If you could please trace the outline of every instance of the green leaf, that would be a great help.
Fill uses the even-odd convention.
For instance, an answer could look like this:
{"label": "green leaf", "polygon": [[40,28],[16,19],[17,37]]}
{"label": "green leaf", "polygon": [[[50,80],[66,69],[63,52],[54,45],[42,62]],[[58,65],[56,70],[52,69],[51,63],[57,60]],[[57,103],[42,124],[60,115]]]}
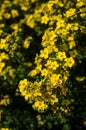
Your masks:
{"label": "green leaf", "polygon": [[52,127],[52,126],[51,122],[48,122],[47,126],[48,124],[48,129],[51,129]]}

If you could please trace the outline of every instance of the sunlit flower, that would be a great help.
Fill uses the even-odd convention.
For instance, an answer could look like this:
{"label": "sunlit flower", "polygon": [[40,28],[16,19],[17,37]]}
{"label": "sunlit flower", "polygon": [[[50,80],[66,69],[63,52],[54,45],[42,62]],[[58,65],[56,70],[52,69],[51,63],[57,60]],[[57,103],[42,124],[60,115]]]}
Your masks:
{"label": "sunlit flower", "polygon": [[65,66],[70,67],[71,68],[75,63],[74,59],[71,57],[67,58],[64,60],[66,61]]}
{"label": "sunlit flower", "polygon": [[48,70],[47,69],[43,69],[41,72],[42,77],[43,76],[47,76],[48,74]]}
{"label": "sunlit flower", "polygon": [[47,15],[47,14],[43,16],[42,15],[41,22],[41,23],[46,24],[48,23],[49,19]]}
{"label": "sunlit flower", "polygon": [[66,56],[65,52],[63,52],[59,51],[57,54],[57,59],[61,60],[61,61],[66,58]]}

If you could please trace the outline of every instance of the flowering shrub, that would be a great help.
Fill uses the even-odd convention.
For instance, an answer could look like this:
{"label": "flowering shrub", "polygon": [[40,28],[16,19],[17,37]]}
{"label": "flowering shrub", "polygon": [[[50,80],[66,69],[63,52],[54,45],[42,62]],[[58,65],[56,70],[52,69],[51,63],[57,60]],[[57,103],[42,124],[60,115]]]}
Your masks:
{"label": "flowering shrub", "polygon": [[[11,129],[13,130],[22,129],[23,126],[18,125],[18,127],[14,127],[10,124],[14,124],[12,120],[17,120],[18,123],[17,116],[22,112],[18,112],[15,117],[15,119],[10,116],[11,111],[14,109],[16,98],[19,98],[20,104],[28,104],[25,106],[31,105],[32,113],[35,111],[35,116],[38,123],[37,128],[41,126],[45,128],[52,129],[53,123],[56,127],[60,128],[61,123],[64,130],[70,129],[68,122],[68,117],[72,116],[72,112],[74,108],[72,105],[75,100],[73,94],[77,92],[73,87],[74,83],[73,82],[72,75],[74,75],[74,82],[84,82],[86,78],[85,75],[78,76],[76,70],[78,64],[82,62],[82,60],[86,58],[86,54],[85,52],[86,48],[85,44],[86,28],[85,29],[86,22],[86,14],[85,7],[86,9],[86,4],[85,0],[74,0],[76,1],[70,0],[71,1],[63,0],[49,0],[45,1],[33,0],[12,0],[12,2],[7,0],[0,1],[0,12],[1,10],[0,17],[0,79],[1,85],[0,89],[1,93],[0,98],[0,119],[5,122],[0,124],[1,130],[6,129]],[[32,129],[30,130],[36,129],[35,122],[31,116],[26,119],[24,123],[25,129]],[[6,107],[10,108],[8,115],[3,112],[8,108]],[[26,126],[28,122],[32,125]],[[21,96],[25,97],[22,101]],[[5,124],[7,119],[9,123]],[[19,106],[16,111],[20,110]],[[26,107],[25,112],[28,113]],[[5,116],[10,118],[9,119],[5,118]],[[24,112],[24,118],[26,114]],[[84,51],[82,50],[84,46]],[[76,75],[73,73],[76,72]]]}

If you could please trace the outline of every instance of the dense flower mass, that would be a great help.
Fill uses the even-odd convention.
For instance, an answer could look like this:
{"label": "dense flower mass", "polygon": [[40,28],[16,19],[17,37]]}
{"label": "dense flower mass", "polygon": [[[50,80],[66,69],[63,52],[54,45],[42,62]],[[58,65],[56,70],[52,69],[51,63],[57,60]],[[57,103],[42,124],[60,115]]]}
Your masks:
{"label": "dense flower mass", "polygon": [[[74,75],[74,78],[72,79],[73,72],[77,66],[78,63],[81,63],[84,58],[86,58],[86,51],[83,51],[83,46],[85,46],[84,49],[86,50],[85,42],[86,30],[86,1],[84,0],[23,0],[11,0],[13,1],[5,0],[1,0],[0,3],[0,120],[5,123],[0,124],[0,130],[17,130],[16,128],[10,129],[12,126],[12,122],[9,118],[9,113],[7,117],[4,110],[10,108],[8,112],[14,111],[10,109],[14,106],[16,97],[24,97],[25,101],[26,102],[31,105],[32,108],[39,113],[37,116],[38,126],[48,124],[49,129],[51,129],[51,123],[49,126],[48,116],[46,115],[50,112],[52,116],[52,120],[49,116],[50,121],[55,123],[56,124],[66,123],[65,118],[71,115],[73,108],[71,106],[74,102],[72,95],[72,91],[73,85],[77,84],[72,82],[79,82],[78,85],[82,82],[84,82],[86,78],[85,76],[78,76],[78,74]],[[31,124],[30,128],[25,128],[33,130],[33,125]],[[13,118],[13,122],[17,122],[15,118]],[[74,92],[76,92],[76,88],[74,88]],[[7,119],[9,123],[6,124]],[[27,126],[26,124],[23,125]],[[19,114],[19,112],[16,113]],[[18,128],[21,129],[21,127]]]}
{"label": "dense flower mass", "polygon": [[[31,21],[32,24],[30,25],[34,25],[36,29],[36,22],[39,22],[41,26],[40,25],[40,30],[42,25],[46,27],[43,31],[42,40],[41,44],[43,48],[44,49],[40,50],[40,54],[36,56],[35,61],[35,68],[29,72],[28,79],[31,79],[31,81],[27,81],[28,83],[30,82],[30,84],[26,86],[26,85],[21,86],[21,82],[20,80],[19,87],[19,88],[21,92],[25,97],[25,98],[33,104],[33,108],[39,111],[43,111],[49,108],[50,104],[52,106],[59,103],[59,99],[60,93],[58,97],[58,89],[60,88],[62,92],[70,75],[69,70],[70,69],[74,66],[75,66],[75,59],[78,53],[76,49],[77,45],[76,37],[78,32],[80,31],[80,33],[83,27],[84,29],[84,25],[82,25],[78,19],[80,15],[79,8],[81,8],[85,3],[83,0],[82,3],[83,3],[81,7],[78,6],[80,1],[70,2],[71,1],[66,1],[52,0],[54,1],[49,0],[47,3],[43,3],[40,7],[35,10],[33,17],[32,15],[33,22],[29,19],[28,23],[29,21],[28,27]],[[75,56],[70,53],[74,50],[74,48],[77,54]],[[52,96],[56,95],[56,96],[55,100],[53,97],[53,103],[51,103],[52,97]],[[36,19],[36,14],[40,18]],[[38,92],[37,93],[39,94],[32,94],[34,93]],[[24,82],[25,78],[23,81]],[[37,81],[37,86],[36,84]],[[34,20],[34,24],[33,23]]]}

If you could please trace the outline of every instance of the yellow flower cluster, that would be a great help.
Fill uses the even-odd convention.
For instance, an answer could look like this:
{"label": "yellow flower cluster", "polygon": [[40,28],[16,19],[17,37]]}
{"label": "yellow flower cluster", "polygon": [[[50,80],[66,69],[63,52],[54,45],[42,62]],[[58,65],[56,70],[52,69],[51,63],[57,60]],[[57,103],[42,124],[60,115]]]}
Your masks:
{"label": "yellow flower cluster", "polygon": [[[33,77],[37,75],[37,74],[41,74],[41,75],[43,78],[41,80],[41,84],[42,85],[38,85],[40,84],[40,82],[37,83],[37,88],[35,85],[35,82],[31,84],[33,85],[30,85],[34,87],[34,89],[32,93],[32,89],[29,90],[29,84],[28,87],[28,94],[24,95],[25,97],[25,99],[29,98],[31,103],[31,98],[36,101],[35,102],[33,105],[33,108],[38,110],[39,111],[43,111],[48,108],[48,104],[55,105],[53,104],[58,103],[58,98],[52,93],[53,89],[57,89],[58,87],[59,86],[60,86],[67,80],[68,76],[68,71],[66,71],[66,67],[67,67],[71,68],[74,64],[74,59],[71,57],[67,58],[66,53],[61,51],[58,51],[58,48],[55,46],[50,46],[50,45],[43,49],[42,51],[41,49],[40,54],[38,58],[38,54],[35,61],[36,65],[36,68],[29,73],[29,76]],[[26,90],[26,93],[27,92],[26,88],[24,87],[26,86],[22,86],[25,88],[25,91],[22,88],[21,85],[19,85],[22,95]],[[36,94],[32,94],[34,92]],[[38,86],[40,86],[39,88]]]}
{"label": "yellow flower cluster", "polygon": [[[35,82],[28,81],[25,79],[20,81],[19,86],[20,91],[23,96],[25,96],[26,101],[27,99],[31,101],[29,102],[34,102],[33,107],[33,108],[38,110],[39,111],[43,111],[48,108],[49,103],[50,104],[53,105],[58,102],[58,96],[57,98],[56,93],[53,93],[53,90],[58,89],[58,87],[64,87],[64,85],[66,81],[67,80],[69,75],[68,68],[70,68],[74,65],[75,61],[74,61],[73,57],[67,57],[65,52],[60,51],[56,51],[53,50],[49,52],[49,55],[46,59],[46,53],[44,56],[44,50],[47,48],[43,48],[45,49],[41,51],[39,57],[37,55],[36,60],[38,59],[39,62],[35,61],[37,63],[35,69],[30,72],[28,76],[36,78],[36,76],[38,77],[38,81],[33,81]],[[55,50],[58,49],[54,46],[54,48]],[[37,68],[39,68],[39,66],[42,67],[38,70]],[[43,56],[42,54],[43,52]],[[60,58],[61,56],[61,60]],[[42,105],[39,105],[40,104]]]}
{"label": "yellow flower cluster", "polygon": [[[47,2],[40,5],[38,3],[35,9],[34,14],[27,14],[25,20],[26,18],[26,25],[32,28],[33,28],[40,33],[42,33],[42,39],[41,46],[42,44],[43,49],[40,50],[40,54],[36,54],[34,65],[35,65],[34,69],[29,72],[28,77],[29,80],[25,79],[20,81],[19,86],[20,91],[21,93],[25,98],[28,102],[32,103],[33,108],[37,110],[38,111],[42,111],[42,112],[48,109],[51,104],[52,107],[59,103],[59,96],[64,95],[66,96],[66,94],[68,91],[68,89],[64,89],[65,87],[70,74],[69,71],[75,64],[75,59],[78,54],[76,47],[77,46],[76,37],[77,33],[83,29],[85,29],[84,25],[80,24],[78,17],[84,15],[81,10],[83,10],[83,5],[85,5],[85,1],[83,0],[78,0],[74,2],[73,1],[61,0],[50,0]],[[43,31],[44,32],[41,32],[42,28],[41,25],[45,27]],[[60,87],[61,91],[58,96],[58,90]],[[39,27],[37,27],[37,23],[41,23]],[[23,82],[22,84],[21,86],[21,82]]]}
{"label": "yellow flower cluster", "polygon": [[[30,64],[27,63],[29,62],[28,60],[26,64],[26,59],[24,60],[24,55],[23,57],[22,51],[26,51],[29,47],[31,42],[32,42],[32,36],[27,34],[27,32],[24,37],[23,35],[24,31],[27,31],[22,29],[24,29],[24,24],[26,24],[26,20],[27,10],[29,10],[31,7],[27,5],[30,5],[30,3],[34,3],[33,2],[25,0],[25,2],[24,2],[20,0],[15,0],[11,1],[5,0],[4,1],[0,3],[0,76],[1,76],[12,85],[14,81],[14,79],[17,75],[19,73],[15,73],[20,71],[20,63],[21,61],[22,63],[22,65],[26,68],[28,68]],[[25,19],[22,19],[23,15],[22,17],[23,12],[25,16]],[[20,57],[20,61],[19,62],[19,59]],[[21,14],[19,13],[20,11],[21,13]],[[18,65],[18,67],[15,66]],[[18,21],[17,19],[18,17]],[[21,60],[22,58],[23,60]],[[16,62],[17,60],[17,64]],[[17,71],[16,69],[17,67]]]}

